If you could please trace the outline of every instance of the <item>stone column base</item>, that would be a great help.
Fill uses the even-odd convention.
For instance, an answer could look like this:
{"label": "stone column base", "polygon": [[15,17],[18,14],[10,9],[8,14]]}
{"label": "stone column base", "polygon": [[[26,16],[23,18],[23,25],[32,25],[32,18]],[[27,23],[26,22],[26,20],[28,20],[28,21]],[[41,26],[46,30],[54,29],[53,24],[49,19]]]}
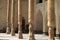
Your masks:
{"label": "stone column base", "polygon": [[33,37],[29,37],[28,40],[35,40],[35,38]]}
{"label": "stone column base", "polygon": [[10,28],[7,28],[6,31],[7,34],[10,34]]}
{"label": "stone column base", "polygon": [[19,39],[23,39],[23,37],[22,32],[18,32],[18,37]]}
{"label": "stone column base", "polygon": [[36,40],[31,38],[30,38],[27,40]]}

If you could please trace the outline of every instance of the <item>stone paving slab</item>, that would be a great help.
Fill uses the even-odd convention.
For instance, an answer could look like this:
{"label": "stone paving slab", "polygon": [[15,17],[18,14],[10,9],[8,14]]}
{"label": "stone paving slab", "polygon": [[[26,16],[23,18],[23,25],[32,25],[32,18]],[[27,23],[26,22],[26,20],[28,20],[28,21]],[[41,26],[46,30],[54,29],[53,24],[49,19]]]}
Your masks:
{"label": "stone paving slab", "polygon": [[[23,34],[23,39],[18,39],[18,34],[15,34],[15,36],[11,36],[11,34],[7,35],[9,34],[4,33],[0,33],[0,40],[27,40],[28,38],[28,34]],[[35,39],[38,40],[48,40],[48,36],[41,34],[35,34]],[[56,40],[60,40],[60,39],[56,39]]]}

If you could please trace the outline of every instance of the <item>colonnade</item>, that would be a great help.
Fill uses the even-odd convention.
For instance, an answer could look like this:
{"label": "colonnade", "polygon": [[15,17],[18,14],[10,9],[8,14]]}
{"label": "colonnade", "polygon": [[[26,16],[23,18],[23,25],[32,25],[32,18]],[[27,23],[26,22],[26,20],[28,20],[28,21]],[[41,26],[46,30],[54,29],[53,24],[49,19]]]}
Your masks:
{"label": "colonnade", "polygon": [[[48,22],[47,20],[47,25],[49,28],[48,32],[49,36],[48,40],[49,39],[50,40],[54,40],[54,32],[55,20],[55,15],[54,11],[55,13],[54,8],[54,0],[48,0],[48,9],[47,18]],[[28,17],[29,29],[29,33],[28,40],[35,40],[33,29],[34,27],[34,0],[28,0]],[[13,36],[15,36],[15,32],[14,21],[14,10],[15,0],[13,0],[11,1],[11,5],[10,4],[10,0],[7,0],[7,28],[6,33],[9,34],[10,34],[9,19],[10,9],[11,6],[11,34]],[[21,1],[23,0],[18,0],[18,38],[21,39],[23,38],[22,31],[22,10],[21,12],[22,8],[21,9],[22,5],[21,7],[22,3]]]}

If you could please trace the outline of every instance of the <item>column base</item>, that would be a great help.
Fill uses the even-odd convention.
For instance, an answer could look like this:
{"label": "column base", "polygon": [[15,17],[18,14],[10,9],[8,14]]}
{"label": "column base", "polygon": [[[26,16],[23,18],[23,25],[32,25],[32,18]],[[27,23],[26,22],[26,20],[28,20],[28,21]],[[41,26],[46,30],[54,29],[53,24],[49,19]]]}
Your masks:
{"label": "column base", "polygon": [[15,32],[11,32],[11,35],[14,36],[15,36]]}
{"label": "column base", "polygon": [[8,34],[10,34],[10,32],[5,32]]}
{"label": "column base", "polygon": [[13,36],[15,36],[15,34],[10,34]]}
{"label": "column base", "polygon": [[36,40],[34,38],[30,38],[27,40]]}
{"label": "column base", "polygon": [[35,40],[34,35],[33,33],[29,33],[28,38],[28,40]]}
{"label": "column base", "polygon": [[7,34],[10,34],[10,28],[7,28],[6,31]]}
{"label": "column base", "polygon": [[22,32],[18,32],[18,37],[19,39],[23,39],[23,37]]}
{"label": "column base", "polygon": [[28,40],[35,40],[35,38],[30,36],[29,36]]}

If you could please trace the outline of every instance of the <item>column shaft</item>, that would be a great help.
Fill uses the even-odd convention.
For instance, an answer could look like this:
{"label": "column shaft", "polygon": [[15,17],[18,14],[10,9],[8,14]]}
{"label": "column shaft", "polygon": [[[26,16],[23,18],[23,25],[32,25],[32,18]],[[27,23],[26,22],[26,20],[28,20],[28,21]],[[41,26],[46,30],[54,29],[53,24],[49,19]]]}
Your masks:
{"label": "column shaft", "polygon": [[23,1],[19,0],[18,1],[18,38],[21,39],[23,38],[22,33],[22,7],[21,2]]}
{"label": "column shaft", "polygon": [[54,33],[55,21],[55,13],[54,4],[54,0],[48,0],[48,14],[47,12],[48,23],[49,31],[48,29],[49,39],[47,40],[54,40]]}
{"label": "column shaft", "polygon": [[10,34],[10,29],[9,25],[10,13],[10,0],[7,0],[7,24],[6,33],[9,34]]}
{"label": "column shaft", "polygon": [[15,36],[15,32],[14,21],[15,21],[14,18],[14,13],[15,15],[14,10],[14,4],[15,6],[14,0],[12,0],[11,7],[11,35],[14,36]]}
{"label": "column shaft", "polygon": [[60,37],[60,21],[59,23],[60,19],[59,12],[60,14],[59,10],[60,10],[59,8],[60,2],[59,0],[56,0],[57,4],[56,2],[57,6],[56,4],[56,11],[55,9],[56,13],[56,37]]}
{"label": "column shaft", "polygon": [[28,3],[29,3],[28,6],[29,4],[28,9],[28,17],[29,29],[29,35],[28,40],[35,40],[33,31],[34,27],[33,29],[34,25],[34,0],[29,0]]}
{"label": "column shaft", "polygon": [[43,18],[43,34],[46,35],[48,34],[48,30],[47,23],[47,15],[46,8],[47,4],[46,3],[45,4],[46,0],[43,0],[44,11]]}
{"label": "column shaft", "polygon": [[43,17],[43,34],[46,35],[48,34],[48,30],[47,23],[47,19],[46,21],[47,17],[46,16],[48,15],[44,14]]}

